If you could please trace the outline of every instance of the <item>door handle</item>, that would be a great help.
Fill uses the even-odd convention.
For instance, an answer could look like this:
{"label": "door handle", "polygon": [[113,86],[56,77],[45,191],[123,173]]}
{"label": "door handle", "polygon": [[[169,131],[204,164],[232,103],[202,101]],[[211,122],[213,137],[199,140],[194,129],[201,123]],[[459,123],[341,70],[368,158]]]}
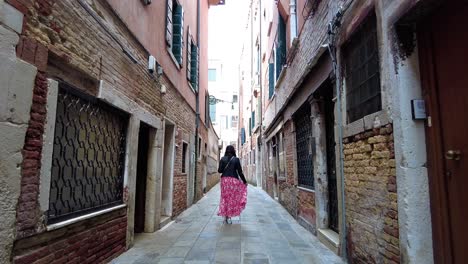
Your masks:
{"label": "door handle", "polygon": [[455,160],[457,161],[461,159],[461,151],[457,150],[448,150],[445,155],[445,158],[448,160]]}

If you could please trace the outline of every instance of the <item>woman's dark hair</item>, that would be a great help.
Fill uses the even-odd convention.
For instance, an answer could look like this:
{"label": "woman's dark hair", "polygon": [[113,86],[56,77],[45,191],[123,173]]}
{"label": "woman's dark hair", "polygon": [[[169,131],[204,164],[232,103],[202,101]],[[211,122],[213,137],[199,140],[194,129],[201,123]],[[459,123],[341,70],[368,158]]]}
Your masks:
{"label": "woman's dark hair", "polygon": [[236,157],[236,152],[234,146],[230,145],[229,144],[226,148],[226,150],[224,156],[229,156],[229,157],[233,156]]}

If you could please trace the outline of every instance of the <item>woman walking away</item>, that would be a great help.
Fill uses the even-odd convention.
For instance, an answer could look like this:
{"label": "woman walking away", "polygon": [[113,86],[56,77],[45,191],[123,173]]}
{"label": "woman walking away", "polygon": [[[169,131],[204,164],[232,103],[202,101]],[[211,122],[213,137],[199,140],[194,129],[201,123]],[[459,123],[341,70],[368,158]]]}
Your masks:
{"label": "woman walking away", "polygon": [[236,157],[235,148],[230,144],[226,149],[224,157],[220,161],[218,171],[221,175],[221,196],[218,215],[225,217],[224,223],[232,224],[231,217],[238,216],[245,208],[247,200],[247,182],[243,174],[240,160]]}

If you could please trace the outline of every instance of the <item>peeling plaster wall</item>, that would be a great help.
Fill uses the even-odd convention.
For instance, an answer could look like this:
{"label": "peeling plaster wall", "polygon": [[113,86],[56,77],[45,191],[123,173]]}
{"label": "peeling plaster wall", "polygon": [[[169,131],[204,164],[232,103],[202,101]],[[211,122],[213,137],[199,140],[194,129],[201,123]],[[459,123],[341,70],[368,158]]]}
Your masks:
{"label": "peeling plaster wall", "polygon": [[15,47],[19,40],[18,34],[4,25],[6,19],[4,16],[4,9],[7,5],[0,0],[0,95],[0,208],[0,263],[9,263],[15,235],[16,209],[20,191],[21,170],[20,166],[23,160],[22,150],[30,116],[30,111],[35,77],[37,72],[35,67],[27,63],[16,58]]}
{"label": "peeling plaster wall", "polygon": [[398,190],[398,210],[400,230],[400,244],[402,263],[433,263],[433,254],[431,217],[426,148],[426,141],[424,129],[424,121],[416,121],[412,120],[410,100],[422,98],[419,68],[418,52],[416,50],[409,58],[397,65],[398,73],[394,78],[396,84],[393,101],[394,105],[394,114],[393,112],[395,142],[400,142],[395,145],[395,154]]}

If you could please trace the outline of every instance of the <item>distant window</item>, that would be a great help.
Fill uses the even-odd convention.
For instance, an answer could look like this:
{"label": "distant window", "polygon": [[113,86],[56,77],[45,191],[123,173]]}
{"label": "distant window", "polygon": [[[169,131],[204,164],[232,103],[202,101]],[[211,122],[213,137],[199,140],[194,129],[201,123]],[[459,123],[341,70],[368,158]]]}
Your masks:
{"label": "distant window", "polygon": [[215,123],[216,121],[216,104],[212,105],[209,105],[210,113],[210,117],[212,122]]}
{"label": "distant window", "polygon": [[245,128],[241,128],[241,145],[244,145],[246,141],[246,135]]}
{"label": "distant window", "polygon": [[231,127],[236,128],[237,128],[238,124],[238,116],[232,116],[231,119]]}
{"label": "distant window", "polygon": [[251,114],[251,127],[252,131],[254,127],[255,129],[256,124],[255,122],[256,114],[255,116],[255,111],[252,111]]}
{"label": "distant window", "polygon": [[270,100],[273,96],[275,91],[275,68],[274,63],[269,63],[269,82],[269,98]]}
{"label": "distant window", "polygon": [[286,50],[287,45],[286,40],[286,24],[282,16],[280,15],[279,14],[278,23],[278,29],[276,43],[276,48],[275,53],[276,57],[275,60],[276,76],[276,80],[278,79],[281,73],[284,63],[285,65],[286,59]]}
{"label": "distant window", "polygon": [[188,153],[187,148],[188,150],[188,145],[187,143],[183,143],[182,154],[182,173],[186,173],[187,171],[187,165]]}
{"label": "distant window", "polygon": [[208,81],[212,81],[212,82],[216,81],[217,73],[216,69],[208,69]]}
{"label": "distant window", "polygon": [[166,43],[169,48],[174,56],[180,67],[182,67],[183,63],[183,46],[184,24],[183,26],[184,18],[184,14],[183,7],[175,0],[167,0],[166,15]]}
{"label": "distant window", "polygon": [[203,139],[199,138],[198,147],[198,155],[200,158],[202,153],[201,150],[202,140]]}
{"label": "distant window", "polygon": [[237,103],[238,101],[238,95],[233,95],[232,103],[233,101],[233,103]]}
{"label": "distant window", "polygon": [[382,110],[380,81],[379,60],[376,26],[376,18],[374,14],[365,20],[344,48],[344,53],[346,81],[346,105],[348,122],[353,122],[365,116],[376,112]]}

